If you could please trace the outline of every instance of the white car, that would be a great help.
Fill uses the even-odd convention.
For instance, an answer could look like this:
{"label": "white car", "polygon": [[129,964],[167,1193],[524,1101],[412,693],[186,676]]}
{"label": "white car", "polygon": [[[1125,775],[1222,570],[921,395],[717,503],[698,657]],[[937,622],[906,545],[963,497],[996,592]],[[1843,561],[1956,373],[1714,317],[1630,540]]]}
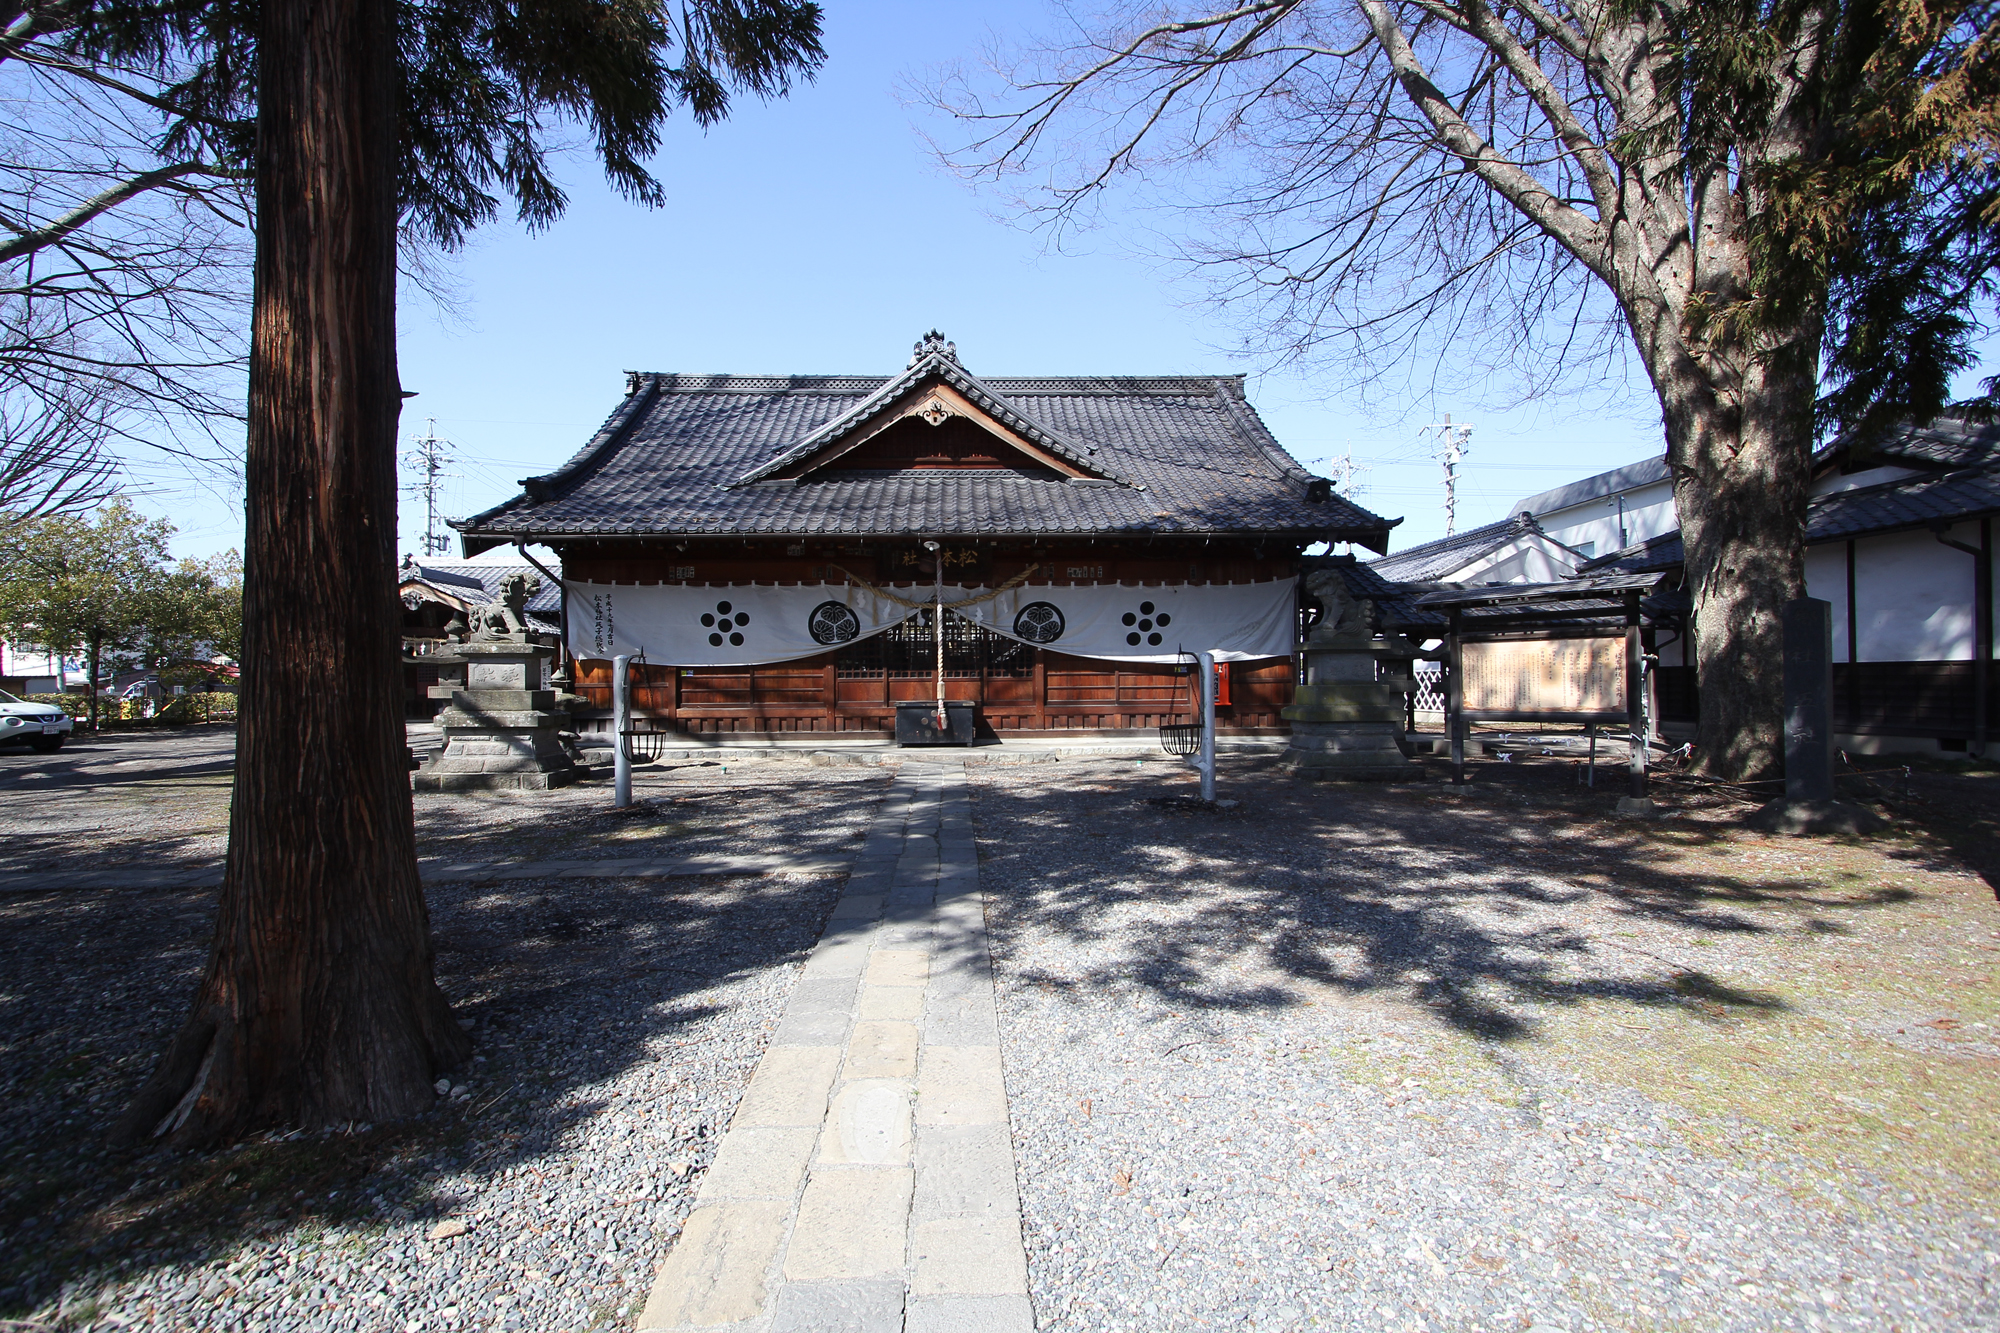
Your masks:
{"label": "white car", "polygon": [[74,720],[57,706],[23,700],[0,690],[0,745],[16,742],[24,742],[36,751],[47,753],[59,750],[74,728]]}

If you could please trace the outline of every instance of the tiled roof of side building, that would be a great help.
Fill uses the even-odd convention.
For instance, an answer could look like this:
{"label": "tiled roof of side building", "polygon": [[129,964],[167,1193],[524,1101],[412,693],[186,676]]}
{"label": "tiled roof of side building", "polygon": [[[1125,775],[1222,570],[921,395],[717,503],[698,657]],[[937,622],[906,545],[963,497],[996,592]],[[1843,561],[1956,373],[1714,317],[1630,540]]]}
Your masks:
{"label": "tiled roof of side building", "polygon": [[[1970,421],[1945,415],[1920,426],[1907,426],[1871,448],[1855,450],[1847,465],[1854,469],[1896,462],[1918,467],[1957,469],[1983,465],[2000,457],[2000,423]],[[1847,440],[1838,440],[1821,451],[1815,462],[1823,463],[1838,460],[1852,448]]]}
{"label": "tiled roof of side building", "polygon": [[1395,582],[1419,581],[1444,577],[1524,536],[1546,536],[1531,513],[1519,512],[1509,518],[1426,543],[1368,562],[1369,567],[1385,579]]}
{"label": "tiled roof of side building", "polygon": [[1447,625],[1449,619],[1445,613],[1415,605],[1415,598],[1450,585],[1433,582],[1399,583],[1384,578],[1368,564],[1361,563],[1350,555],[1330,556],[1305,556],[1301,562],[1302,571],[1329,569],[1340,576],[1353,597],[1374,602],[1383,629],[1393,632]]}
{"label": "tiled roof of side building", "polygon": [[[1810,545],[1925,527],[1935,522],[1951,522],[2000,514],[2000,463],[1938,475],[1908,477],[1852,490],[1835,492],[1814,498],[1809,504],[1806,542]],[[1580,575],[1652,572],[1682,565],[1686,558],[1678,530],[1590,562],[1577,570]]]}
{"label": "tiled roof of side building", "polygon": [[526,603],[526,610],[539,618],[554,619],[560,614],[561,588],[525,563],[503,563],[479,561],[446,561],[426,559],[413,562],[419,577],[441,587],[463,588],[469,593],[478,592],[487,603],[498,603],[505,578],[517,574],[539,580],[542,586]]}
{"label": "tiled roof of side building", "polygon": [[1286,455],[1245,400],[1237,377],[992,379],[978,382],[1060,454],[1087,457],[1099,477],[1045,479],[1010,470],[810,471],[797,480],[758,480],[782,460],[793,466],[810,436],[891,384],[889,377],[764,377],[636,375],[631,394],[581,452],[555,473],[525,481],[523,495],[457,524],[470,552],[515,540],[691,534],[817,534],[872,535],[1013,533],[1170,535],[1244,534],[1358,542],[1381,551],[1394,524],[1340,496]]}

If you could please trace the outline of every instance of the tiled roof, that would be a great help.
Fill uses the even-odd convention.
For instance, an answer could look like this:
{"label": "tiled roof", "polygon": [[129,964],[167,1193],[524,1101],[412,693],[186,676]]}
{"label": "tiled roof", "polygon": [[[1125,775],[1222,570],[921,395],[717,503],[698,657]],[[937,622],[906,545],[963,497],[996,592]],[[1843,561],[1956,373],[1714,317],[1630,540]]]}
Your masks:
{"label": "tiled roof", "polygon": [[1677,529],[1653,537],[1619,551],[1606,554],[1578,567],[1578,576],[1589,576],[1609,574],[1658,572],[1678,567],[1684,563],[1685,556],[1680,534]]}
{"label": "tiled roof", "polygon": [[561,618],[561,588],[527,564],[481,562],[427,560],[406,562],[401,568],[400,577],[407,580],[412,575],[441,589],[462,590],[466,600],[478,603],[498,604],[505,578],[517,574],[540,580],[542,587],[527,601],[525,609],[532,618],[554,624]]}
{"label": "tiled roof", "polygon": [[[1381,551],[1394,524],[1337,495],[1283,451],[1245,400],[1240,377],[972,379],[955,374],[1003,403],[1045,448],[1081,459],[1101,477],[1043,480],[1008,471],[809,472],[800,480],[754,480],[810,451],[816,432],[909,377],[768,377],[636,375],[629,396],[587,445],[560,470],[524,482],[524,495],[459,523],[469,552],[511,541],[635,535],[1106,533],[1141,535],[1271,534],[1302,541],[1353,541]],[[932,357],[932,369],[948,381],[955,359]]]}
{"label": "tiled roof", "polygon": [[[1433,582],[1395,582],[1385,578],[1371,565],[1353,561],[1342,562],[1338,557],[1320,557],[1325,562],[1321,567],[1334,569],[1342,578],[1353,596],[1374,602],[1382,627],[1391,631],[1446,625],[1449,618],[1444,612],[1415,605],[1415,599],[1424,594],[1450,585]],[[1307,557],[1303,563],[1308,568],[1315,557]]]}
{"label": "tiled roof", "polygon": [[[2000,513],[2000,463],[1937,475],[1908,477],[1857,489],[1830,493],[1814,498],[1808,506],[1807,545],[1848,539]],[[1595,560],[1579,568],[1579,574],[1633,573],[1667,569],[1684,563],[1685,555],[1678,530]]]}
{"label": "tiled roof", "polygon": [[1546,536],[1531,514],[1523,512],[1503,520],[1430,542],[1369,562],[1369,566],[1384,578],[1393,582],[1421,581],[1443,577],[1525,536]]}
{"label": "tiled roof", "polygon": [[[1982,465],[2000,456],[2000,423],[1980,423],[1946,415],[1921,426],[1908,426],[1869,449],[1855,450],[1850,466],[1878,466],[1886,462],[1900,462],[1919,467],[1957,469]],[[1852,448],[1846,440],[1840,440],[1821,451],[1815,462],[1824,463],[1838,460]]]}

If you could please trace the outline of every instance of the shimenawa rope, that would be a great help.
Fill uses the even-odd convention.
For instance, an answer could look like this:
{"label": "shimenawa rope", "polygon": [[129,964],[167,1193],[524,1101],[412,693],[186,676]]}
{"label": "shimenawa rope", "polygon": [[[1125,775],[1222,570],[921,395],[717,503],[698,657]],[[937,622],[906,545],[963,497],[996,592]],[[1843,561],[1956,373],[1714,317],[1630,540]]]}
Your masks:
{"label": "shimenawa rope", "polygon": [[949,603],[944,602],[942,585],[943,561],[940,555],[935,564],[933,601],[919,602],[907,599],[876,586],[838,565],[829,566],[844,575],[851,583],[876,596],[912,610],[933,609],[935,648],[936,725],[941,735],[948,725],[944,678],[944,612],[989,601],[1024,583],[1041,566],[1032,564],[1018,575],[988,592]]}

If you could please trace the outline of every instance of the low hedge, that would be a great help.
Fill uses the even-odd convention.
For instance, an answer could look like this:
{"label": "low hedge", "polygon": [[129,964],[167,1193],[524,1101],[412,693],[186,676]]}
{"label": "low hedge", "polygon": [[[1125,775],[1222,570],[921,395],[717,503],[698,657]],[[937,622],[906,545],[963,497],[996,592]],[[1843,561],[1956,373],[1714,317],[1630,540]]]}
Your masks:
{"label": "low hedge", "polygon": [[[169,696],[161,699],[152,716],[145,716],[148,700],[101,697],[98,705],[100,726],[109,729],[169,727],[208,722],[232,722],[236,721],[237,695],[226,691]],[[26,695],[29,701],[57,706],[87,725],[89,714],[89,699],[79,693]]]}

